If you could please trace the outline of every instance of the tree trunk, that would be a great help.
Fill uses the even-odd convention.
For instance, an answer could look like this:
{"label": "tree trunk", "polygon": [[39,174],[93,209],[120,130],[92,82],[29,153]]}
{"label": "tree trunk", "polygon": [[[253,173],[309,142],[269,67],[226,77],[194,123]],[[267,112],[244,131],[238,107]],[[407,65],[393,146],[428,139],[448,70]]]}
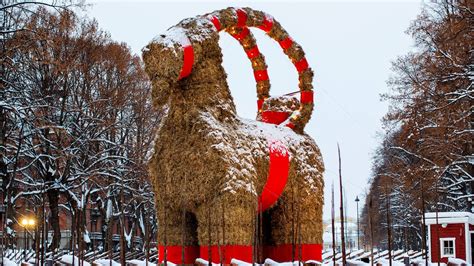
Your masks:
{"label": "tree trunk", "polygon": [[61,236],[59,220],[59,192],[55,189],[51,189],[53,190],[48,190],[47,194],[49,203],[50,211],[50,219],[49,219],[51,227],[53,231],[53,235],[51,243],[48,249],[51,251],[59,248],[60,244]]}

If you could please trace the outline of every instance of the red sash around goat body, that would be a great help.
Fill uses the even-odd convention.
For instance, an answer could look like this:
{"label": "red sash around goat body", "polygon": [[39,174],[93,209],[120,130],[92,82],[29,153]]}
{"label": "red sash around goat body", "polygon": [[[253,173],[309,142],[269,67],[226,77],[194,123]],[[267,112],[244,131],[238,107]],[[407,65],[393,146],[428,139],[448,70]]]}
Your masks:
{"label": "red sash around goat body", "polygon": [[286,146],[282,142],[278,141],[270,141],[269,146],[269,170],[267,179],[260,196],[258,200],[258,212],[264,211],[273,205],[279,198],[283,192],[288,180],[289,168],[290,164],[289,157],[289,152]]}

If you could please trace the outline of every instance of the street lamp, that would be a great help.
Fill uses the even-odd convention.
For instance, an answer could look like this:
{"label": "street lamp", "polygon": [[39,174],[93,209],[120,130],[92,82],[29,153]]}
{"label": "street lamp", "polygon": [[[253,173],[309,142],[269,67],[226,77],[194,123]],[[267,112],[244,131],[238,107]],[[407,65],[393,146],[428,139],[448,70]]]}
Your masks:
{"label": "street lamp", "polygon": [[20,220],[20,224],[23,228],[24,236],[24,257],[25,263],[27,258],[27,253],[26,251],[28,246],[27,231],[28,228],[34,228],[36,224],[36,219],[35,221],[34,217],[25,217]]}
{"label": "street lamp", "polygon": [[358,204],[360,200],[359,199],[357,195],[355,200],[357,207],[357,246],[358,250],[360,250],[359,241],[359,236],[360,232],[359,227],[359,213]]}

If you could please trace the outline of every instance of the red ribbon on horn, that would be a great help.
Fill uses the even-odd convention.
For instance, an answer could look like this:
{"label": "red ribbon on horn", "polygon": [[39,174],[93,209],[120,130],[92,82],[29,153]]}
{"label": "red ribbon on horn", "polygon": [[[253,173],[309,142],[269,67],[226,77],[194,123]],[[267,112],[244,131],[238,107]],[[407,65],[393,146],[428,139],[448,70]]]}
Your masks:
{"label": "red ribbon on horn", "polygon": [[192,69],[194,61],[194,51],[192,45],[189,43],[183,45],[183,63],[178,80],[179,80],[188,76],[191,74]]}

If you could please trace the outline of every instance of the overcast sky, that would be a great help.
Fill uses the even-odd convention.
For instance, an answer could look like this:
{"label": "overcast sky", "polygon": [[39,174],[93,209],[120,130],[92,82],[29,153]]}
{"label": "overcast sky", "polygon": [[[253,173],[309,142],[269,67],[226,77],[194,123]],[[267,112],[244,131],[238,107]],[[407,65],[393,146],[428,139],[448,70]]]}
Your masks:
{"label": "overcast sky", "polygon": [[[168,2],[146,1],[89,1],[88,16],[97,18],[101,28],[109,32],[114,40],[126,42],[134,53],[141,54],[141,49],[154,37],[185,18],[195,16],[231,6],[246,7],[262,10],[274,16],[306,52],[308,61],[315,72],[315,106],[313,117],[305,129],[317,142],[322,152],[325,165],[325,196],[324,219],[330,218],[330,200],[331,183],[338,184],[337,143],[341,144],[342,172],[349,216],[356,217],[356,205],[354,200],[357,195],[362,199],[358,208],[362,208],[371,172],[371,158],[380,140],[377,134],[382,132],[381,119],[387,110],[387,102],[380,102],[380,94],[387,91],[386,82],[390,75],[391,61],[413,49],[413,42],[405,31],[420,12],[422,1],[373,2],[319,2],[271,1],[237,2],[225,1],[203,2],[186,2],[178,1]],[[221,44],[224,56],[224,66],[228,74],[228,82],[240,116],[254,119],[256,111],[256,100],[255,83],[249,62],[239,44],[225,33],[221,33]],[[297,73],[278,45],[258,30],[254,30],[260,49],[266,58],[272,85],[271,94],[275,96],[297,90]]]}

